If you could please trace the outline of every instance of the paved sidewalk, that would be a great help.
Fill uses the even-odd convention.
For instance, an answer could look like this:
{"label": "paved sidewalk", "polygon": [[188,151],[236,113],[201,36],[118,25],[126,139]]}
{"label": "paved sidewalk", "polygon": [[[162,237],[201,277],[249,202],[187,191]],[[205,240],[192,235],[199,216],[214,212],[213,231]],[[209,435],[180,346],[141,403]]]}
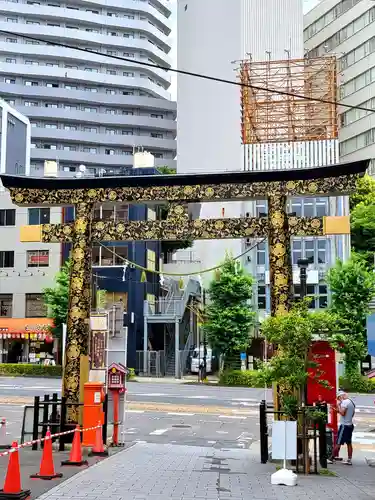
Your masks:
{"label": "paved sidewalk", "polygon": [[[276,470],[273,464],[259,465],[259,455],[251,450],[215,450],[210,448],[183,446],[167,444],[163,445],[139,443],[128,450],[122,452],[80,473],[41,496],[40,500],[163,500],[191,500],[195,499],[208,500],[304,500],[354,498],[358,500],[374,499],[375,481],[373,474],[356,476],[354,465],[349,477],[347,468],[343,469],[344,477],[330,477],[318,476],[300,477],[299,484],[296,488],[274,487],[270,486],[270,474]],[[364,468],[365,472],[373,470]]]}

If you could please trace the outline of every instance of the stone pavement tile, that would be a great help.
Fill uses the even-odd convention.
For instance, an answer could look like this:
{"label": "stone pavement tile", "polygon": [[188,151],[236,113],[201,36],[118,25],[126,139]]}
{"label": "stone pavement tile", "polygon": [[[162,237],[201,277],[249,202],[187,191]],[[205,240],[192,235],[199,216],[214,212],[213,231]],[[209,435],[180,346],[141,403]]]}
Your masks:
{"label": "stone pavement tile", "polygon": [[276,470],[273,464],[259,464],[259,455],[247,450],[214,450],[210,448],[165,444],[138,443],[127,451],[121,452],[76,475],[40,497],[40,500],[163,500],[229,500],[314,500],[322,498],[329,500],[347,497],[362,500],[374,499],[374,495],[364,485],[365,477],[361,476],[358,481],[353,478],[316,476],[300,477],[298,487],[292,488],[271,486],[270,475]]}

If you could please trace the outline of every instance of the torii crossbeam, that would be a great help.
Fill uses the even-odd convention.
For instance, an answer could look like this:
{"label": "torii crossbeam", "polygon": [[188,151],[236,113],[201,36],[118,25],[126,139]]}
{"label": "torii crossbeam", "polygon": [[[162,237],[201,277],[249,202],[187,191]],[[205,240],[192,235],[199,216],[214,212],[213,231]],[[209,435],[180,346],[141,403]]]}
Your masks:
{"label": "torii crossbeam", "polygon": [[[346,234],[350,232],[349,217],[304,218],[286,214],[287,197],[339,196],[355,191],[357,179],[364,174],[369,164],[368,160],[311,169],[252,172],[232,172],[213,174],[124,177],[54,179],[1,175],[2,184],[9,190],[13,203],[22,206],[75,206],[75,219],[74,223],[22,227],[21,241],[72,242],[69,311],[67,325],[67,343],[63,387],[68,403],[79,403],[79,390],[86,376],[81,375],[81,358],[88,358],[89,324],[91,304],[91,255],[93,242],[108,241],[212,239],[252,237],[263,238],[268,236],[270,261],[271,315],[285,314],[289,310],[293,297],[293,285],[291,259],[291,236],[318,236],[328,234]],[[187,208],[188,203],[206,202],[245,201],[252,199],[268,199],[268,216],[259,218],[199,219],[190,221]],[[93,220],[94,205],[102,202],[154,203],[170,203],[170,209],[166,220],[117,222]],[[78,407],[71,407],[69,414],[70,421],[78,421]]]}

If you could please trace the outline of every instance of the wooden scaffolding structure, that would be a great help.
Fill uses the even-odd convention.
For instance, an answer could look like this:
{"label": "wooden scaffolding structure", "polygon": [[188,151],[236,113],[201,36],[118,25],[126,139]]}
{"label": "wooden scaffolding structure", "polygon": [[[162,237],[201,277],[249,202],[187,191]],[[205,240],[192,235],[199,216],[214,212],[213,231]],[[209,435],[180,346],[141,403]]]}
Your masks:
{"label": "wooden scaffolding structure", "polygon": [[253,62],[251,58],[241,61],[239,71],[239,77],[242,84],[241,91],[242,121],[242,144],[252,144],[326,140],[338,138],[337,99],[337,72],[336,57],[329,56],[320,58],[290,59],[271,61]]}

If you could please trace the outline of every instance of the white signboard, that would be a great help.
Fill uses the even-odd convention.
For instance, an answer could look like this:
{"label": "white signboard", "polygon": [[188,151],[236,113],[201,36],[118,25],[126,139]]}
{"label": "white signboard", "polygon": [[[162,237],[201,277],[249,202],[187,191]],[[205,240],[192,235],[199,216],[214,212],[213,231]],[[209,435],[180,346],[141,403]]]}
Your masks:
{"label": "white signboard", "polygon": [[90,329],[93,331],[107,331],[108,329],[108,316],[106,315],[92,315],[90,318]]}
{"label": "white signboard", "polygon": [[296,460],[297,456],[297,421],[275,421],[272,425],[272,459],[283,460]]}

